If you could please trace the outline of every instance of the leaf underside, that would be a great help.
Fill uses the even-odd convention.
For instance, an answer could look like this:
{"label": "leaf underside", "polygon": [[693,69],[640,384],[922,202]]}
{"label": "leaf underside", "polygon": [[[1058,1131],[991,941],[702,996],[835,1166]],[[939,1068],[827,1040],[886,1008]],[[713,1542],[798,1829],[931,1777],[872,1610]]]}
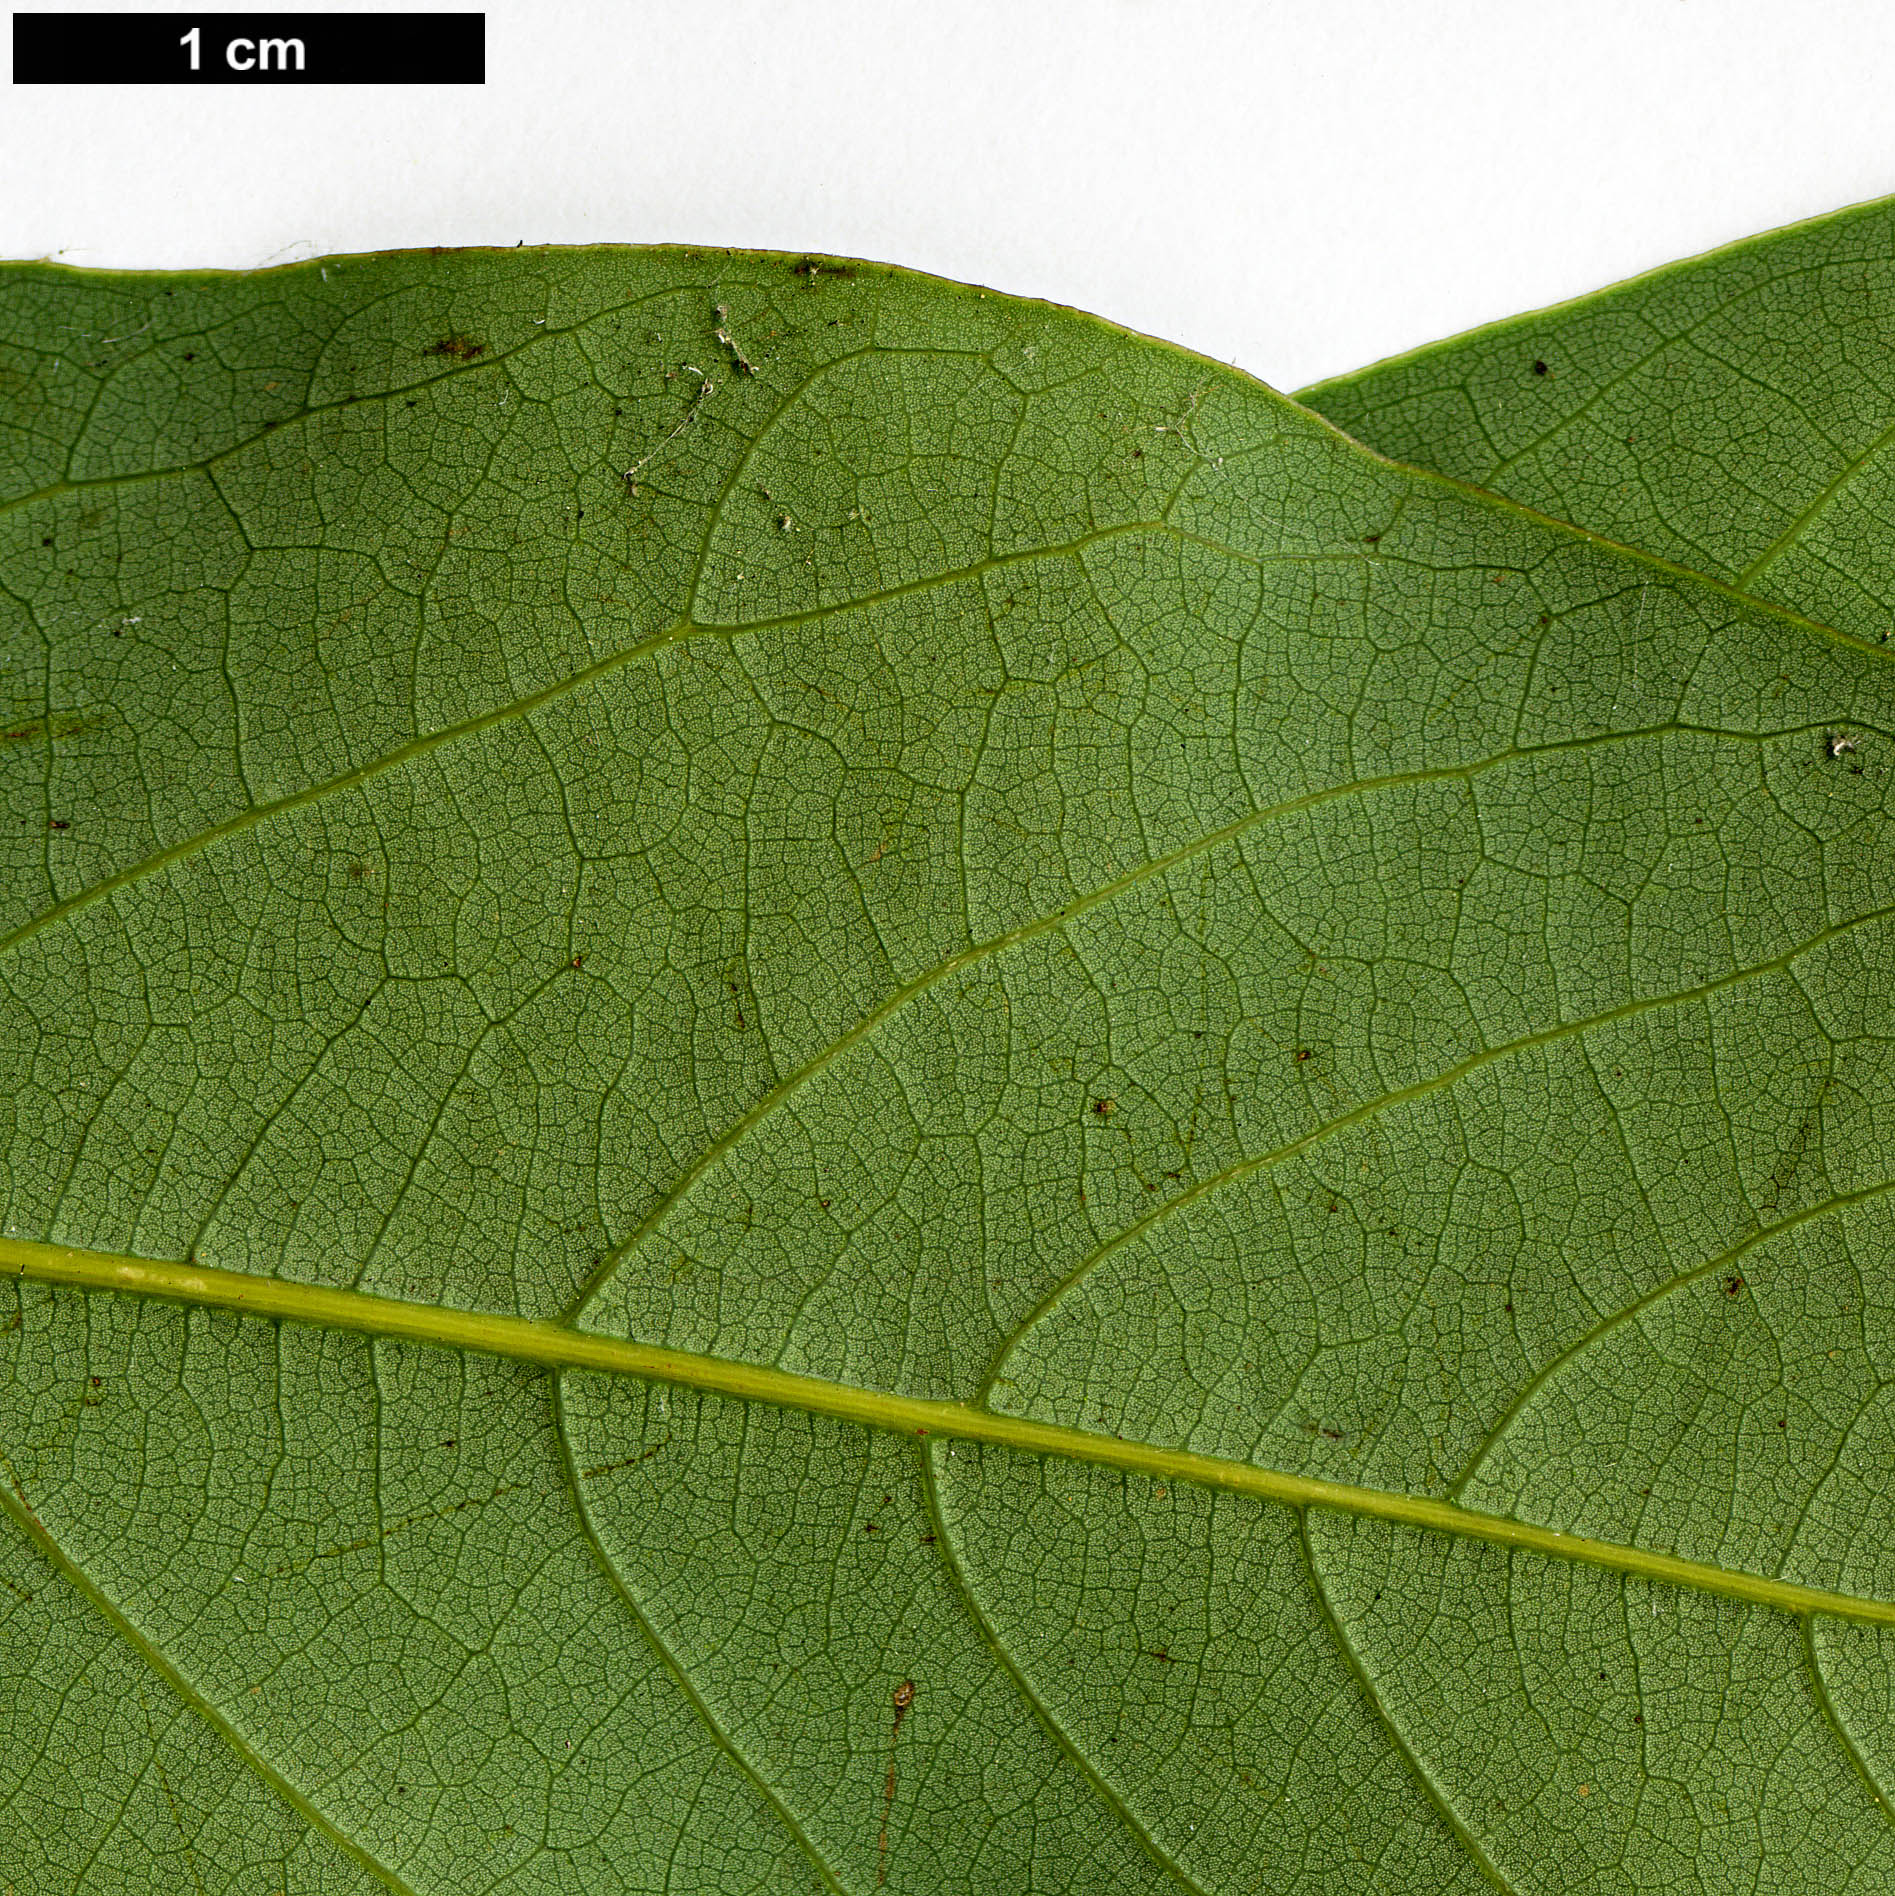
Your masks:
{"label": "leaf underside", "polygon": [[[6,1403],[0,1406],[0,1881],[24,1890],[1889,1891],[1894,1885],[1895,1550],[1890,1549],[1895,863],[1886,842],[1895,724],[1882,458],[1894,424],[1895,218],[1871,206],[1309,391],[1325,420],[1230,371],[1071,313],[870,266],[766,255],[618,249],[353,257],[248,277],[0,273],[1,1085]],[[115,1258],[159,1260],[162,1297],[88,1289]],[[1618,1569],[1544,1550],[1544,1529],[1625,1550]],[[179,1286],[242,1273],[267,1317]]]}

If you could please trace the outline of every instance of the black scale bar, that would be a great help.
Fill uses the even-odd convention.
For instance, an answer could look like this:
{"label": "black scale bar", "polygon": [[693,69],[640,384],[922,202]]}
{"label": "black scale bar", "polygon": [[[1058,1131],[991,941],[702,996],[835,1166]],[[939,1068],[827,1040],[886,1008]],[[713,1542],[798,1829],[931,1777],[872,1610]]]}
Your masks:
{"label": "black scale bar", "polygon": [[13,17],[13,84],[69,85],[483,84],[485,79],[485,14],[463,13],[165,13],[16,13]]}

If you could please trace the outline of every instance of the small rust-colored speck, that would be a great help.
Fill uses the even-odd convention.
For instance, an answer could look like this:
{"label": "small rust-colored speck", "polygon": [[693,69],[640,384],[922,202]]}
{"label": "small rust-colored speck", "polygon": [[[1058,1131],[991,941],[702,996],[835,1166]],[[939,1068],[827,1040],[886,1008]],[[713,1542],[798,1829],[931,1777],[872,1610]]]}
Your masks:
{"label": "small rust-colored speck", "polygon": [[569,967],[574,970],[582,970],[585,960],[584,954],[579,954],[572,957],[569,963]]}
{"label": "small rust-colored speck", "polygon": [[883,1796],[882,1819],[878,1840],[878,1887],[886,1883],[888,1838],[888,1824],[896,1791],[896,1743],[901,1725],[916,1696],[916,1686],[912,1679],[904,1678],[893,1692],[894,1713]]}
{"label": "small rust-colored speck", "polygon": [[451,334],[431,344],[420,352],[425,356],[444,357],[461,362],[471,361],[486,353],[486,345],[459,334]]}
{"label": "small rust-colored speck", "polygon": [[1724,1295],[1734,1297],[1740,1294],[1745,1287],[1745,1281],[1740,1275],[1730,1275],[1723,1280]]}
{"label": "small rust-colored speck", "polygon": [[1312,1048],[1296,1048],[1294,1052],[1294,1061],[1299,1064],[1306,1063],[1314,1057]]}
{"label": "small rust-colored speck", "polygon": [[1100,1099],[1093,1102],[1092,1110],[1096,1116],[1107,1117],[1117,1110],[1117,1102],[1111,1099]]}

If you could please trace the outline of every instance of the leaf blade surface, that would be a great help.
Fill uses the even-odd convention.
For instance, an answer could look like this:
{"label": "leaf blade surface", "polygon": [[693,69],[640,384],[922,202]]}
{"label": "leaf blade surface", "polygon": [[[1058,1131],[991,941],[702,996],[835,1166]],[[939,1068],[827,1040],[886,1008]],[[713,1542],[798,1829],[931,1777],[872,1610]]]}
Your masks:
{"label": "leaf blade surface", "polygon": [[1470,481],[1878,643],[1888,634],[1895,583],[1888,562],[1888,481],[1895,399],[1887,380],[1893,212],[1885,199],[1771,232],[1549,309],[1521,316],[1309,388],[1298,398],[1390,456]]}
{"label": "leaf blade surface", "polygon": [[[18,336],[96,308],[80,394],[30,345],[8,575],[19,651],[9,1235],[236,1269],[299,1296],[327,1286],[699,1352],[746,1374],[791,1371],[877,1403],[985,1400],[993,1446],[914,1441],[841,1417],[327,1333],[66,1295],[21,1306],[6,1447],[22,1506],[326,1820],[408,1887],[558,1887],[1267,1888],[1578,1887],[1547,1826],[1592,1738],[1569,1636],[1501,1680],[1482,1626],[1643,1585],[1516,1550],[1467,1560],[1398,1525],[1340,1529],[1247,1499],[1162,1479],[1167,1451],[1430,1502],[1605,1317],[1792,1233],[1871,1216],[1877,1152],[1884,772],[1830,754],[1833,729],[1895,730],[1880,655],[1498,503],[1377,462],[1253,383],[1079,317],[892,273],[778,258],[610,253],[342,260],[258,282],[13,278]],[[1835,1845],[1781,1812],[1817,1810],[1875,1888],[1885,1819],[1836,1733],[1803,1716],[1778,1614],[1681,1596],[1696,1639],[1739,1621],[1762,1652],[1707,1749],[1701,1667],[1618,1653],[1663,1742],[1712,1777],[1786,1727],[1803,1775],[1743,1778],[1741,1822],[1626,1821],[1624,1795],[1572,1805],[1629,1875],[1768,1867],[1784,1887],[1835,1888]],[[1414,1673],[1421,1606],[1450,1583],[1483,1601],[1463,1659]],[[1128,1474],[1018,1455],[1036,1421],[1127,1439]],[[1468,1732],[1499,1716],[1534,1795],[1511,1804]],[[1652,1560],[1680,1530],[1653,1514],[1612,1535]]]}

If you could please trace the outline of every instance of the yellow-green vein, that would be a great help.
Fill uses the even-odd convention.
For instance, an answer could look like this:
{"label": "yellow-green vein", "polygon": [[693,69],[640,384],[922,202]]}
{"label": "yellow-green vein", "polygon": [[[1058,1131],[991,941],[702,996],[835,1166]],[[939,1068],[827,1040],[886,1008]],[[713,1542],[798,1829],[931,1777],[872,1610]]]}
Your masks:
{"label": "yellow-green vein", "polygon": [[566,1370],[622,1375],[798,1410],[893,1433],[968,1440],[1029,1454],[1088,1462],[1164,1481],[1182,1481],[1296,1508],[1320,1507],[1448,1535],[1479,1539],[1513,1551],[1562,1559],[1801,1615],[1820,1613],[1864,1624],[1895,1626],[1895,1602],[1840,1593],[1572,1534],[1422,1496],[1360,1487],[987,1411],[961,1402],[917,1398],[491,1312],[466,1311],[173,1262],[159,1261],[0,1237],[0,1276],[95,1292],[118,1292],[431,1346],[479,1352]]}

